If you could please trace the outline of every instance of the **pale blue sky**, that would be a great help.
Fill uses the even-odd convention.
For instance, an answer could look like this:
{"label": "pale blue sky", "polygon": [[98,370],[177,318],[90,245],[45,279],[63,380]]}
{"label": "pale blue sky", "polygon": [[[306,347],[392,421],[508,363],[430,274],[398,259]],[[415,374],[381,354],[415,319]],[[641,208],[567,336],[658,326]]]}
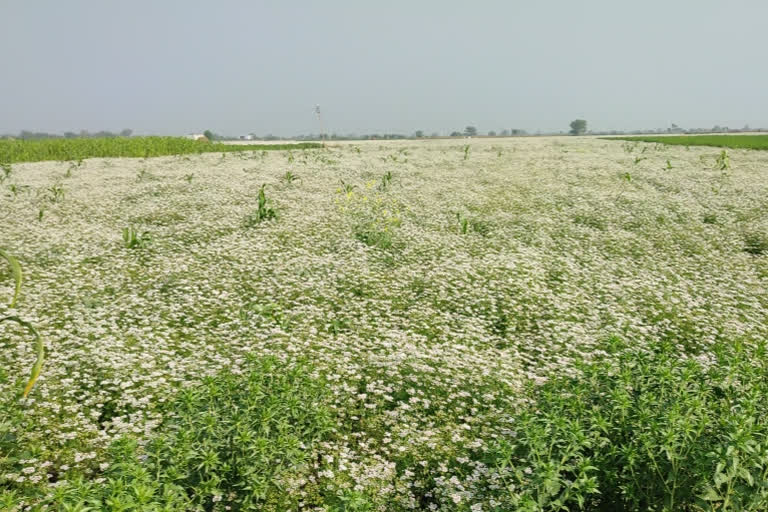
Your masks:
{"label": "pale blue sky", "polygon": [[0,109],[0,132],[133,129],[138,133],[182,134],[207,129],[229,134],[247,133],[287,135],[319,131],[313,105],[322,105],[327,131],[342,133],[437,131],[443,133],[475,124],[481,132],[517,127],[531,131],[567,130],[570,119],[587,118],[590,128],[602,130],[665,127],[670,121],[685,127],[741,126],[768,127],[768,67],[765,63],[768,0],[597,0],[483,1],[421,0],[376,2],[359,0],[295,1],[47,0],[0,0],[0,47],[2,51]]}

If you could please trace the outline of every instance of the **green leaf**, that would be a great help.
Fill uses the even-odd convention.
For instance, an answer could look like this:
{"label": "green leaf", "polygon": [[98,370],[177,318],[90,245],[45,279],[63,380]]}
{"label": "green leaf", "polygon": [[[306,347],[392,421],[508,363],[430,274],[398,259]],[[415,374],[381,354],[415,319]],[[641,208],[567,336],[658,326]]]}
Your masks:
{"label": "green leaf", "polygon": [[728,480],[728,478],[726,474],[719,471],[715,473],[714,478],[715,485],[719,487]]}
{"label": "green leaf", "polygon": [[719,501],[723,499],[721,495],[711,486],[706,489],[705,493],[699,496],[706,501]]}
{"label": "green leaf", "polygon": [[20,325],[30,331],[36,338],[36,344],[37,358],[31,370],[31,376],[27,383],[23,392],[23,397],[26,398],[39,376],[44,360],[44,346],[42,338],[36,329],[29,323],[15,316],[9,316],[0,319],[0,323],[7,321],[12,321]]}
{"label": "green leaf", "polygon": [[4,249],[0,249],[0,257],[4,258],[9,264],[11,268],[11,272],[15,282],[15,290],[9,306],[14,308],[20,292],[22,283],[22,269],[17,259],[3,250]]}

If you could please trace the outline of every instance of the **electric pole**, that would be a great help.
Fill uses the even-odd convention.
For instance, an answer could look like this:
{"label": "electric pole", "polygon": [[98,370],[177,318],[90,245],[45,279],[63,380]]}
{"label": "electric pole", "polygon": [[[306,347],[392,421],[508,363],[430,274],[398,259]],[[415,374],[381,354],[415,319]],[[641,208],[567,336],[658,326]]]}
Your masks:
{"label": "electric pole", "polygon": [[320,125],[320,134],[321,142],[324,141],[324,131],[323,124],[320,107],[318,103],[315,108],[315,112],[319,121]]}

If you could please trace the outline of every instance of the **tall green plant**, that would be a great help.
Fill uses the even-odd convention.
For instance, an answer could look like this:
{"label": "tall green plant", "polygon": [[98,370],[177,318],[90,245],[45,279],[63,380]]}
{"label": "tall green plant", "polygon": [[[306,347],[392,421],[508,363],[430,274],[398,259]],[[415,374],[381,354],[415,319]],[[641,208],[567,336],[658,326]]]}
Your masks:
{"label": "tall green plant", "polygon": [[488,222],[481,219],[471,219],[464,215],[456,211],[456,217],[458,225],[458,232],[463,235],[467,234],[471,231],[485,237],[490,233],[491,227]]}
{"label": "tall green plant", "polygon": [[[0,323],[8,321],[14,322],[25,328],[35,336],[36,344],[37,358],[32,368],[30,378],[23,391],[23,397],[26,398],[39,376],[44,360],[44,346],[42,338],[36,329],[29,323],[16,316],[7,316],[0,319]],[[0,256],[8,262],[11,268],[11,272],[15,283],[15,289],[10,303],[10,307],[15,307],[21,288],[23,276],[22,269],[17,259],[2,249],[0,249]]]}
{"label": "tall green plant", "polygon": [[469,221],[466,217],[462,217],[460,213],[456,212],[457,221],[459,225],[459,232],[462,234],[467,234],[469,226]]}
{"label": "tall green plant", "polygon": [[716,168],[723,171],[729,170],[731,166],[730,163],[730,158],[726,150],[722,150],[716,158]]}
{"label": "tall green plant", "polygon": [[380,182],[378,186],[378,190],[381,191],[386,191],[389,187],[392,181],[393,177],[392,173],[391,171],[387,171],[382,177]]}
{"label": "tall green plant", "polygon": [[263,184],[259,189],[257,210],[246,217],[245,223],[246,227],[252,227],[266,220],[275,219],[277,215],[274,209],[270,205],[265,192],[266,184]]}
{"label": "tall green plant", "polygon": [[0,323],[7,321],[12,321],[27,329],[32,334],[35,336],[36,353],[36,360],[31,370],[30,377],[23,391],[23,397],[26,398],[33,387],[40,374],[44,360],[44,344],[42,338],[39,333],[32,324],[23,320],[16,316],[8,316],[0,319]]}
{"label": "tall green plant", "polygon": [[341,186],[340,191],[344,191],[342,192],[347,195],[353,194],[352,193],[356,187],[356,185],[344,182],[344,180],[340,180]]}
{"label": "tall green plant", "polygon": [[21,289],[23,273],[22,275],[22,269],[17,259],[2,249],[0,249],[0,256],[9,263],[11,270],[12,276],[15,282],[15,288],[14,293],[10,302],[10,306],[11,308],[15,307]]}
{"label": "tall green plant", "polygon": [[291,184],[296,181],[302,179],[296,174],[289,170],[287,170],[281,178],[282,181],[287,184]]}
{"label": "tall green plant", "polygon": [[132,226],[123,229],[122,235],[125,247],[129,249],[144,248],[148,246],[151,242],[151,235],[147,232],[140,233]]}
{"label": "tall green plant", "polygon": [[45,192],[47,192],[46,196],[45,196],[48,201],[52,203],[58,203],[62,201],[64,197],[65,193],[64,187],[61,184],[57,183],[46,189]]}
{"label": "tall green plant", "polygon": [[263,184],[260,188],[258,196],[258,212],[261,219],[271,219],[276,216],[275,212],[272,208],[268,206],[268,201],[265,192],[266,184]]}

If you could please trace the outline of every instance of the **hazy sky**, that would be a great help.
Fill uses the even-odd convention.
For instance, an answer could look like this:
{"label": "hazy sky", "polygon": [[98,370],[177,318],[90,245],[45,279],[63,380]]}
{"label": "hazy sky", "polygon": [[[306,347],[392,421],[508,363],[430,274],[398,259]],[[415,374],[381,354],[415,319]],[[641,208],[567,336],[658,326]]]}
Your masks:
{"label": "hazy sky", "polygon": [[741,126],[768,127],[768,0],[508,0],[488,1],[423,0],[229,1],[113,0],[0,0],[0,132],[133,129],[137,133],[181,134],[209,130],[234,135],[245,133],[288,135],[320,131],[313,107],[320,103],[327,132],[348,133],[435,131],[443,133],[475,124],[481,132],[513,127],[533,131],[567,130],[569,121],[580,116],[595,130],[667,127],[670,121],[684,127]]}

